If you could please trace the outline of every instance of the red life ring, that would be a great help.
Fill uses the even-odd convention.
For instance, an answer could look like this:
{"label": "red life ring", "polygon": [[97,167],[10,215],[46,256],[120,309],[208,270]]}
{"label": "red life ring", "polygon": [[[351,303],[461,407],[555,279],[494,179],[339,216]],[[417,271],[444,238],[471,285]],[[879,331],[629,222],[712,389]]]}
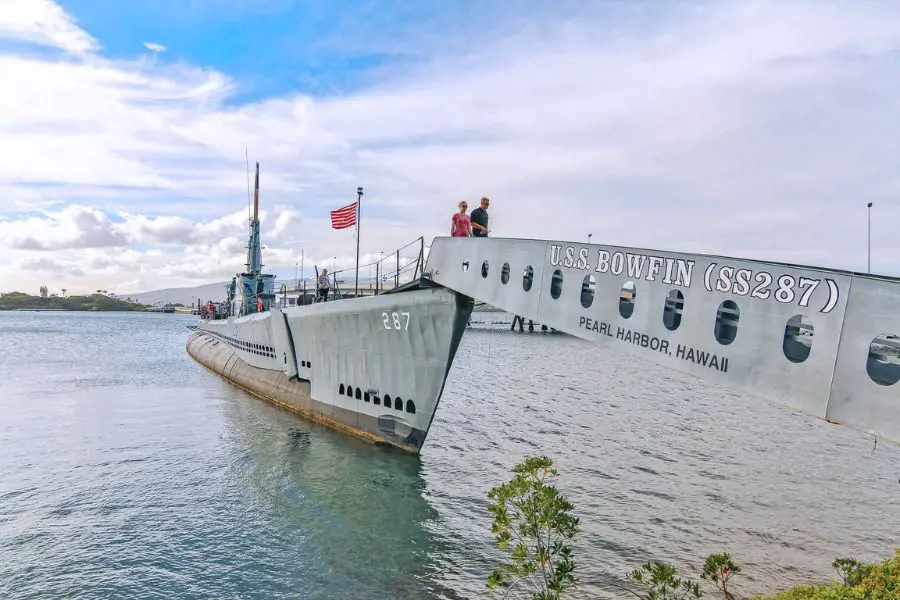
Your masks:
{"label": "red life ring", "polygon": [[258,312],[262,312],[263,310],[263,305],[262,298],[258,296],[257,305]]}

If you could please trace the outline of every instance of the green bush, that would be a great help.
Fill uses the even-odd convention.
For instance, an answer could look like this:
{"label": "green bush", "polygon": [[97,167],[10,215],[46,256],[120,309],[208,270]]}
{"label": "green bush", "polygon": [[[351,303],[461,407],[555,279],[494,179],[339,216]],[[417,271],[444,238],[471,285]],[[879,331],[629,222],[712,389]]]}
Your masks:
{"label": "green bush", "polygon": [[578,530],[579,519],[570,514],[573,506],[547,479],[558,474],[548,457],[531,457],[514,467],[515,477],[510,481],[494,488],[489,493],[489,509],[493,516],[492,532],[499,550],[510,550],[510,559],[491,573],[487,585],[489,590],[505,589],[504,598],[514,589],[529,594],[533,600],[558,600],[564,591],[576,583],[574,563],[571,559],[570,543]]}
{"label": "green bush", "polygon": [[[510,559],[490,574],[487,584],[489,590],[505,589],[504,599],[513,591],[536,600],[559,600],[565,591],[577,586],[570,544],[578,530],[579,519],[571,515],[574,506],[547,479],[558,474],[548,457],[530,457],[514,467],[515,476],[511,481],[491,489],[489,509],[493,516],[492,532],[498,547],[510,552]],[[753,595],[750,600],[900,600],[900,549],[891,557],[874,564],[863,564],[853,558],[839,557],[831,564],[842,581],[814,584],[802,584],[769,596]],[[698,600],[705,594],[699,581],[679,576],[675,566],[661,561],[649,561],[626,575],[627,579],[641,588],[641,592],[612,584],[642,600]],[[742,570],[729,553],[707,555],[699,578],[712,586],[723,600],[736,600],[730,580]]]}
{"label": "green bush", "polygon": [[900,600],[900,548],[893,556],[877,563],[865,565],[853,559],[839,557],[832,565],[842,578],[842,582],[831,582],[819,584],[806,584],[797,586],[770,596],[755,596],[753,600]]}

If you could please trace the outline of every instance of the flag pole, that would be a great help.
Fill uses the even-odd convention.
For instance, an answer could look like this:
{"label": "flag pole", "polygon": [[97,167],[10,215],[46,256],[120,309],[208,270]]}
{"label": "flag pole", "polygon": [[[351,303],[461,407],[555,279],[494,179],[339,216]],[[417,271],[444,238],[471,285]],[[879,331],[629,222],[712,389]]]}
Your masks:
{"label": "flag pole", "polygon": [[357,191],[358,196],[357,209],[357,215],[356,219],[357,233],[356,271],[355,286],[355,298],[359,297],[358,275],[359,267],[359,254],[360,234],[359,236],[360,226],[361,200],[363,193],[363,188],[358,186]]}

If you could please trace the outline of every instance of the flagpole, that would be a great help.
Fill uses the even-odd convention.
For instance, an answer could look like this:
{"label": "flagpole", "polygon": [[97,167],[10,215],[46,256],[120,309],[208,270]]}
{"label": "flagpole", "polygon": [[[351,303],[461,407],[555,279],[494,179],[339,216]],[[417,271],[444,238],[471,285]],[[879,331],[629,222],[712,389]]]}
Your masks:
{"label": "flagpole", "polygon": [[359,265],[359,254],[360,234],[359,236],[360,226],[361,200],[363,193],[363,188],[358,186],[357,191],[358,196],[357,209],[357,215],[356,219],[357,233],[356,271],[355,288],[355,298],[359,297],[358,277]]}

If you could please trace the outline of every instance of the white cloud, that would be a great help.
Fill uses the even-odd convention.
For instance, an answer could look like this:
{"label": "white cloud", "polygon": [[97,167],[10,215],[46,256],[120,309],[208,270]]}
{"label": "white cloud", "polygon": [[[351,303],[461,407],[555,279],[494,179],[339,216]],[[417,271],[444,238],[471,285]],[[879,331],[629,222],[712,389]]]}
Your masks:
{"label": "white cloud", "polygon": [[85,31],[78,27],[70,15],[65,12],[60,6],[49,0],[3,0],[0,12],[0,39],[13,39],[41,45],[55,47],[71,53],[79,54],[98,49],[100,44]]}
{"label": "white cloud", "polygon": [[153,42],[144,42],[143,45],[152,52],[157,53],[166,51],[167,47],[161,44]]}
{"label": "white cloud", "polygon": [[865,266],[865,201],[874,200],[873,268],[900,275],[900,244],[891,233],[899,216],[900,177],[894,165],[900,138],[896,54],[900,49],[900,14],[883,4],[726,2],[654,9],[649,18],[589,7],[575,17],[550,18],[494,36],[482,36],[463,53],[439,54],[445,40],[426,41],[415,49],[424,59],[350,95],[316,98],[296,94],[232,108],[222,102],[235,88],[228,75],[196,67],[108,61],[95,52],[100,45],[52,2],[24,2],[0,16],[0,37],[53,46],[69,54],[58,59],[11,53],[0,56],[0,80],[30,82],[8,87],[0,97],[0,208],[17,211],[0,220],[0,245],[13,250],[0,269],[0,288],[9,280],[37,282],[25,268],[50,267],[39,250],[72,249],[59,273],[68,288],[147,284],[160,287],[218,281],[243,266],[247,226],[244,145],[260,163],[265,264],[291,273],[302,248],[308,264],[350,261],[356,244],[351,231],[331,231],[327,211],[354,200],[356,185],[364,185],[362,253],[388,252],[418,236],[445,235],[458,200],[490,195],[492,227],[496,235],[584,240],[590,231],[595,242],[708,252],[854,268]]}

